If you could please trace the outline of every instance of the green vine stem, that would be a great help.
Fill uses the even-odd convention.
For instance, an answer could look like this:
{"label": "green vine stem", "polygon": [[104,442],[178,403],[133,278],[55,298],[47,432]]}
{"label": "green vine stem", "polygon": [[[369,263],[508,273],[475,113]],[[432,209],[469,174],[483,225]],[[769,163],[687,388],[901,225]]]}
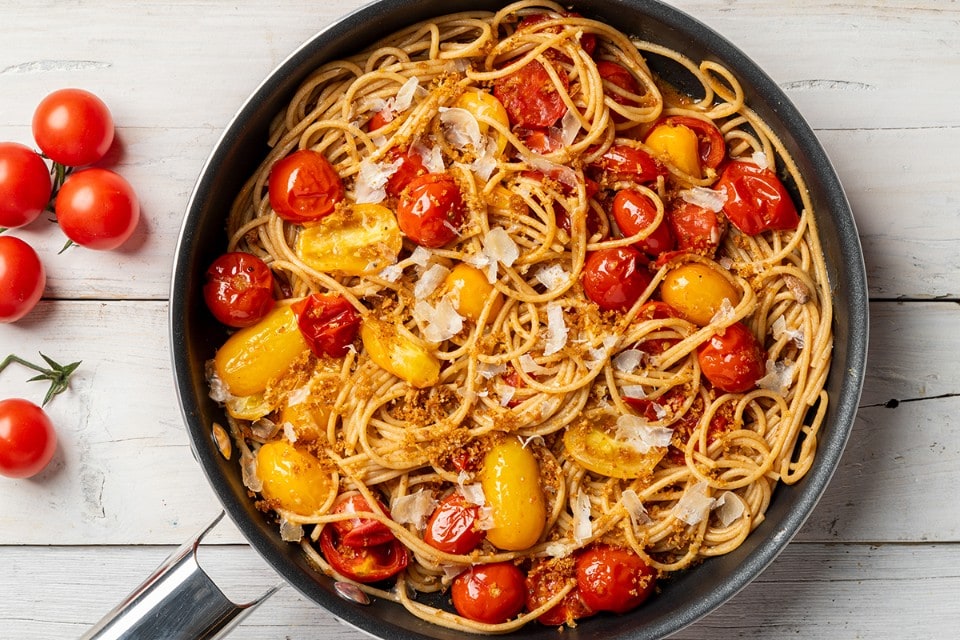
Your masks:
{"label": "green vine stem", "polygon": [[8,355],[0,364],[0,373],[11,363],[16,363],[40,373],[27,381],[41,381],[45,380],[51,383],[41,405],[45,406],[54,396],[63,392],[69,387],[69,378],[82,362],[79,361],[65,365],[61,365],[40,352],[40,355],[49,366],[48,368],[32,363],[13,354]]}

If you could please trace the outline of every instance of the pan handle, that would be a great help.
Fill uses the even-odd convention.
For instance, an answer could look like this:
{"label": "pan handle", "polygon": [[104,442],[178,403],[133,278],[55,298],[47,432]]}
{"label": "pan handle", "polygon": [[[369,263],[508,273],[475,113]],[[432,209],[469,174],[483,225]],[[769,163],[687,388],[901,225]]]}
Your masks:
{"label": "pan handle", "polygon": [[168,557],[148,578],[83,636],[80,640],[213,640],[223,638],[245,617],[280,588],[282,583],[276,585],[258,598],[246,604],[235,604],[227,598],[198,564],[196,554],[200,542],[220,521],[224,515],[222,511],[214,521]]}

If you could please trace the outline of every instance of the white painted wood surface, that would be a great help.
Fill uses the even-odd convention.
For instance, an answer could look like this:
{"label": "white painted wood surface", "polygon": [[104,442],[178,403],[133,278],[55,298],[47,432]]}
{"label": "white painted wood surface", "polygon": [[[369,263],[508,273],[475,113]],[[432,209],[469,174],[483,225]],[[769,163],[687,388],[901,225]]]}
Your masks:
{"label": "white painted wood surface", "polygon": [[[117,168],[140,192],[145,220],[133,241],[118,252],[58,251],[64,238],[44,220],[13,233],[30,241],[45,258],[49,275],[47,298],[25,321],[0,327],[0,351],[84,361],[70,390],[48,406],[61,438],[53,465],[35,479],[0,481],[0,639],[77,637],[137,584],[175,547],[206,524],[219,508],[189,450],[172,382],[166,324],[170,266],[181,217],[201,164],[233,112],[266,74],[311,34],[361,4],[358,0],[221,3],[211,0],[40,2],[0,1],[0,139],[30,143],[29,122],[35,104],[53,89],[76,85],[94,91],[111,106],[118,126]],[[871,291],[871,349],[862,405],[847,451],[827,493],[795,541],[763,575],[729,603],[675,638],[953,638],[958,634],[960,577],[960,360],[960,3],[954,0],[724,0],[670,0],[672,4],[711,25],[750,55],[785,89],[816,130],[846,186],[863,242]],[[233,635],[238,638],[363,638],[287,587],[256,611]],[[201,559],[236,600],[250,599],[277,580],[229,525],[217,527]],[[0,376],[0,397],[42,398],[42,385],[24,382],[28,372],[11,368]]]}

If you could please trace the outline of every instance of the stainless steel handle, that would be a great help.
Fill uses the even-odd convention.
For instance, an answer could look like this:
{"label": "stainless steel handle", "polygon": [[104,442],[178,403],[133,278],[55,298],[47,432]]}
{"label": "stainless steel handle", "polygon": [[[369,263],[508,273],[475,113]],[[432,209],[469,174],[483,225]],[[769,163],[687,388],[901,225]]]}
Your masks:
{"label": "stainless steel handle", "polygon": [[121,603],[101,619],[81,640],[212,640],[223,638],[245,617],[280,588],[282,583],[275,586],[254,601],[244,604],[236,604],[229,600],[197,563],[196,552],[202,538],[217,525],[224,516],[222,511],[213,522],[172,554],[138,587]]}

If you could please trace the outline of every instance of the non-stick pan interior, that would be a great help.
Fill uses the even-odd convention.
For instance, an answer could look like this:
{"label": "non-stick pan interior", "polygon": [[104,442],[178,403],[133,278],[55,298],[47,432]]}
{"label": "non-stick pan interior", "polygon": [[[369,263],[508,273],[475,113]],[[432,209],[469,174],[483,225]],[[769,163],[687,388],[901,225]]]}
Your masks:
{"label": "non-stick pan interior", "polygon": [[[631,35],[682,51],[694,59],[719,60],[741,80],[749,103],[778,133],[808,179],[835,296],[834,357],[827,386],[831,401],[814,468],[797,485],[778,487],[764,523],[734,553],[712,559],[664,584],[661,592],[636,611],[623,616],[596,616],[564,632],[564,637],[644,640],[663,637],[697,620],[727,600],[763,570],[792,538],[814,507],[836,467],[854,419],[865,365],[867,334],[867,290],[861,250],[853,218],[839,182],[814,134],[775,83],[730,43],[696,20],[666,5],[640,0],[598,0],[571,3],[573,10],[608,23]],[[255,91],[228,126],[203,169],[186,212],[174,266],[170,309],[172,358],[182,410],[196,456],[229,515],[251,543],[279,573],[300,592],[349,623],[379,637],[400,640],[416,638],[462,638],[463,634],[422,622],[393,603],[378,602],[364,608],[335,596],[331,582],[310,567],[297,546],[281,541],[276,526],[254,508],[241,481],[238,462],[223,460],[211,438],[211,423],[225,420],[221,410],[208,398],[203,367],[226,335],[206,310],[202,298],[203,272],[226,247],[225,219],[233,199],[265,153],[270,118],[283,109],[302,79],[322,62],[363,49],[381,37],[423,18],[465,10],[497,10],[503,3],[480,0],[387,0],[369,5],[329,27],[298,49]],[[677,66],[652,57],[649,64],[677,86],[687,81]],[[556,629],[530,624],[513,637],[555,639]]]}

